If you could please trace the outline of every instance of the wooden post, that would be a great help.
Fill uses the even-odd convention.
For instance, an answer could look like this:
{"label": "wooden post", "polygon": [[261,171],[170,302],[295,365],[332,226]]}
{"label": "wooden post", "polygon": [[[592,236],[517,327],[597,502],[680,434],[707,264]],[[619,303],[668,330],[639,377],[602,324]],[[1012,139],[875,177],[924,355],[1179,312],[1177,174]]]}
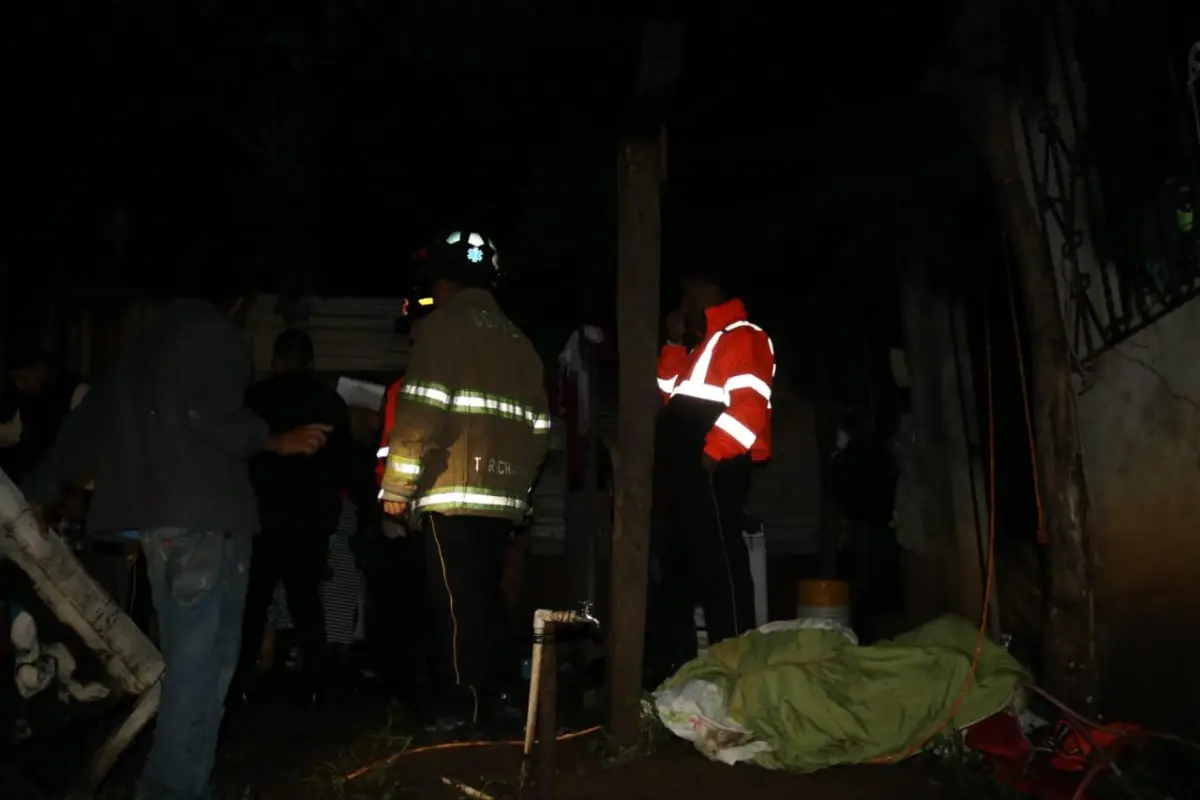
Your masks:
{"label": "wooden post", "polygon": [[536,800],[554,800],[555,754],[557,739],[557,677],[558,673],[556,636],[557,624],[547,623],[544,633],[544,641],[541,659],[541,680],[539,686],[538,724],[536,762]]}
{"label": "wooden post", "polygon": [[637,741],[640,731],[640,706],[653,472],[655,418],[658,413],[655,378],[656,350],[658,336],[660,216],[658,189],[658,143],[634,140],[623,143],[621,157],[622,184],[620,197],[617,328],[620,360],[619,373],[618,443],[614,464],[614,524],[611,569],[608,644],[609,684],[612,732],[619,742],[630,744]]}
{"label": "wooden post", "polygon": [[607,663],[611,734],[622,745],[634,745],[640,738],[643,652],[651,513],[655,421],[659,407],[655,370],[659,327],[662,143],[665,96],[677,78],[681,57],[680,29],[650,24],[644,33],[637,91],[629,133],[622,144],[619,157],[617,315],[619,370],[618,442],[614,459],[614,527],[612,549]]}
{"label": "wooden post", "polygon": [[1069,345],[1060,307],[1054,266],[1042,241],[1039,223],[1028,198],[1020,172],[1010,102],[999,76],[983,80],[977,95],[977,140],[994,180],[997,206],[1013,247],[1020,286],[1028,316],[1031,362],[1032,407],[1042,411],[1033,418],[1038,476],[1042,489],[1045,528],[1048,536],[1048,608],[1043,665],[1046,687],[1073,707],[1084,711],[1094,706],[1097,684],[1090,549],[1085,534],[1087,502],[1079,443]]}

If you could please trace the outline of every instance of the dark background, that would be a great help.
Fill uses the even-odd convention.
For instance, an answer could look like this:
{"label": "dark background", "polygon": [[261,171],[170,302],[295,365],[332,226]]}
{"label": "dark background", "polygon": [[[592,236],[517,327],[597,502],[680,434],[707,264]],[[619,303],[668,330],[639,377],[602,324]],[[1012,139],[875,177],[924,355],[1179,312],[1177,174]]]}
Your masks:
{"label": "dark background", "polygon": [[[537,0],[492,5],[359,2],[69,2],[47,0],[2,11],[4,204],[8,207],[2,252],[20,288],[63,269],[72,284],[183,291],[201,268],[204,282],[252,272],[259,289],[274,291],[294,285],[287,276],[311,275],[306,286],[324,294],[398,294],[409,252],[442,229],[473,225],[493,234],[519,284],[526,315],[571,326],[582,316],[612,319],[615,281],[615,154],[636,67],[641,20],[628,13],[588,14]],[[795,16],[765,3],[713,4],[709,14],[686,11],[686,63],[668,123],[670,184],[664,207],[664,300],[675,301],[674,275],[691,263],[727,264],[764,322],[790,320],[794,301],[866,259],[852,250],[890,226],[883,209],[896,189],[890,167],[912,112],[911,95],[947,34],[955,2],[939,0],[914,11],[899,4],[853,0]],[[113,220],[117,208],[128,213],[124,256],[114,265]]]}
{"label": "dark background", "polygon": [[[481,227],[494,237],[516,285],[504,302],[545,351],[553,353],[580,320],[614,321],[616,150],[632,91],[642,23],[652,12],[685,20],[685,64],[669,116],[663,243],[664,306],[677,301],[676,276],[691,265],[724,268],[799,375],[815,373],[789,342],[822,341],[844,395],[862,394],[864,340],[878,361],[899,338],[895,281],[900,252],[938,227],[953,232],[956,262],[943,277],[960,291],[978,291],[982,273],[971,254],[994,259],[997,243],[986,181],[951,98],[918,90],[934,63],[946,63],[952,24],[964,3],[951,0],[906,4],[859,0],[812,6],[797,14],[764,2],[618,4],[602,14],[541,0],[493,3],[276,0],[44,0],[0,9],[0,256],[8,266],[9,328],[27,328],[44,310],[46,284],[174,293],[250,277],[257,290],[396,296],[407,287],[408,254],[440,231]],[[1163,97],[1169,60],[1179,80],[1197,11],[1179,4],[1075,3],[1082,25],[1104,25],[1098,52],[1083,52],[1091,96],[1108,98],[1105,108],[1090,109],[1114,195],[1130,196],[1136,176],[1122,176],[1122,156],[1134,152],[1179,160],[1159,139],[1179,139],[1179,110]],[[1037,50],[1044,0],[1031,0],[1011,17],[1010,47]],[[1105,6],[1098,23],[1085,10]],[[826,392],[807,377],[809,394]]]}

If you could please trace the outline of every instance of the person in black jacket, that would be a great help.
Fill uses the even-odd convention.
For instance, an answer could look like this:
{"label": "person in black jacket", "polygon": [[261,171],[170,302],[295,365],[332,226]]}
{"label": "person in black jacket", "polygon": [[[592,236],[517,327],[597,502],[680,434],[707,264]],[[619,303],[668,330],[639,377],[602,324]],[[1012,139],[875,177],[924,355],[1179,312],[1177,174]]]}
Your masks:
{"label": "person in black jacket", "polygon": [[261,649],[267,613],[277,584],[282,581],[300,645],[304,678],[301,698],[308,703],[319,697],[325,645],[324,611],[319,586],[326,579],[329,542],[337,527],[343,488],[350,489],[359,509],[376,505],[369,467],[356,459],[346,402],[315,375],[313,343],[305,332],[291,328],[280,334],[273,347],[273,375],[249,388],[245,404],[266,420],[272,431],[285,431],[306,420],[326,424],[331,431],[325,448],[313,458],[301,461],[264,453],[251,461],[251,478],[257,495],[262,534],[255,540],[244,626],[238,689],[245,695]]}
{"label": "person in black jacket", "polygon": [[245,306],[241,297],[174,300],[66,418],[52,447],[21,483],[36,518],[82,475],[94,475],[95,488],[87,520],[92,531],[137,531],[146,560],[165,664],[157,725],[139,789],[139,797],[205,800],[213,796],[210,782],[225,698],[237,662],[252,536],[258,529],[258,515],[246,461],[264,449],[282,455],[312,454],[323,446],[328,429],[307,419],[289,431],[275,433],[242,402],[252,367],[246,342],[233,319]]}
{"label": "person in black jacket", "polygon": [[0,466],[12,480],[19,482],[23,476],[44,454],[52,444],[64,419],[87,389],[81,381],[60,368],[51,355],[34,346],[20,344],[6,353],[5,364],[8,374],[0,391],[0,424],[19,435],[14,441],[7,441],[7,437],[0,436]]}

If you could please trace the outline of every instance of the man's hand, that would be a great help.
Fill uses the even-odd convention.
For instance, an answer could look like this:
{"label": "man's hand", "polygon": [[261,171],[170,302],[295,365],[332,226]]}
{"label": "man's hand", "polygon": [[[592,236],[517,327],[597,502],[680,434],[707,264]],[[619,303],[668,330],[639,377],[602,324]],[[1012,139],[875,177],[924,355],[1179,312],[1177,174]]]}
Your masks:
{"label": "man's hand", "polygon": [[665,322],[667,340],[671,343],[678,344],[682,343],[686,330],[686,319],[682,309],[676,309],[667,314]]}
{"label": "man's hand", "polygon": [[716,469],[718,465],[718,461],[717,461],[707,454],[703,454],[701,459],[704,470],[710,474],[712,474]]}
{"label": "man's hand", "polygon": [[403,500],[399,501],[387,500],[383,500],[382,505],[384,514],[393,517],[400,517],[404,515],[408,509],[408,502]]}
{"label": "man's hand", "polygon": [[270,437],[267,443],[266,450],[283,456],[302,455],[312,455],[325,445],[329,433],[333,430],[332,426],[324,424],[311,424],[296,428],[288,432]]}

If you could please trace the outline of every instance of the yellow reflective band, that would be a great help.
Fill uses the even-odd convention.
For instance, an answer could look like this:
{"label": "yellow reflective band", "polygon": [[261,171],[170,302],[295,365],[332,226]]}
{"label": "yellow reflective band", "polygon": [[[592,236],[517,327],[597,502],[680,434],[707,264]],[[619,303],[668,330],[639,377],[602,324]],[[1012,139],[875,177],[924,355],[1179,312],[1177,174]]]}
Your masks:
{"label": "yellow reflective band", "polygon": [[550,415],[537,413],[532,409],[510,398],[483,392],[466,390],[452,393],[442,384],[413,382],[403,386],[401,394],[410,400],[442,409],[449,409],[459,413],[489,415],[527,423],[537,434],[548,433],[551,427]]}
{"label": "yellow reflective band", "polygon": [[415,476],[420,474],[421,470],[420,462],[414,459],[405,458],[393,454],[388,456],[386,471],[391,474],[400,475]]}
{"label": "yellow reflective band", "polygon": [[513,494],[493,491],[476,487],[452,486],[436,489],[421,497],[412,504],[414,508],[434,510],[445,508],[484,510],[509,509],[523,512],[528,507],[524,498]]}

